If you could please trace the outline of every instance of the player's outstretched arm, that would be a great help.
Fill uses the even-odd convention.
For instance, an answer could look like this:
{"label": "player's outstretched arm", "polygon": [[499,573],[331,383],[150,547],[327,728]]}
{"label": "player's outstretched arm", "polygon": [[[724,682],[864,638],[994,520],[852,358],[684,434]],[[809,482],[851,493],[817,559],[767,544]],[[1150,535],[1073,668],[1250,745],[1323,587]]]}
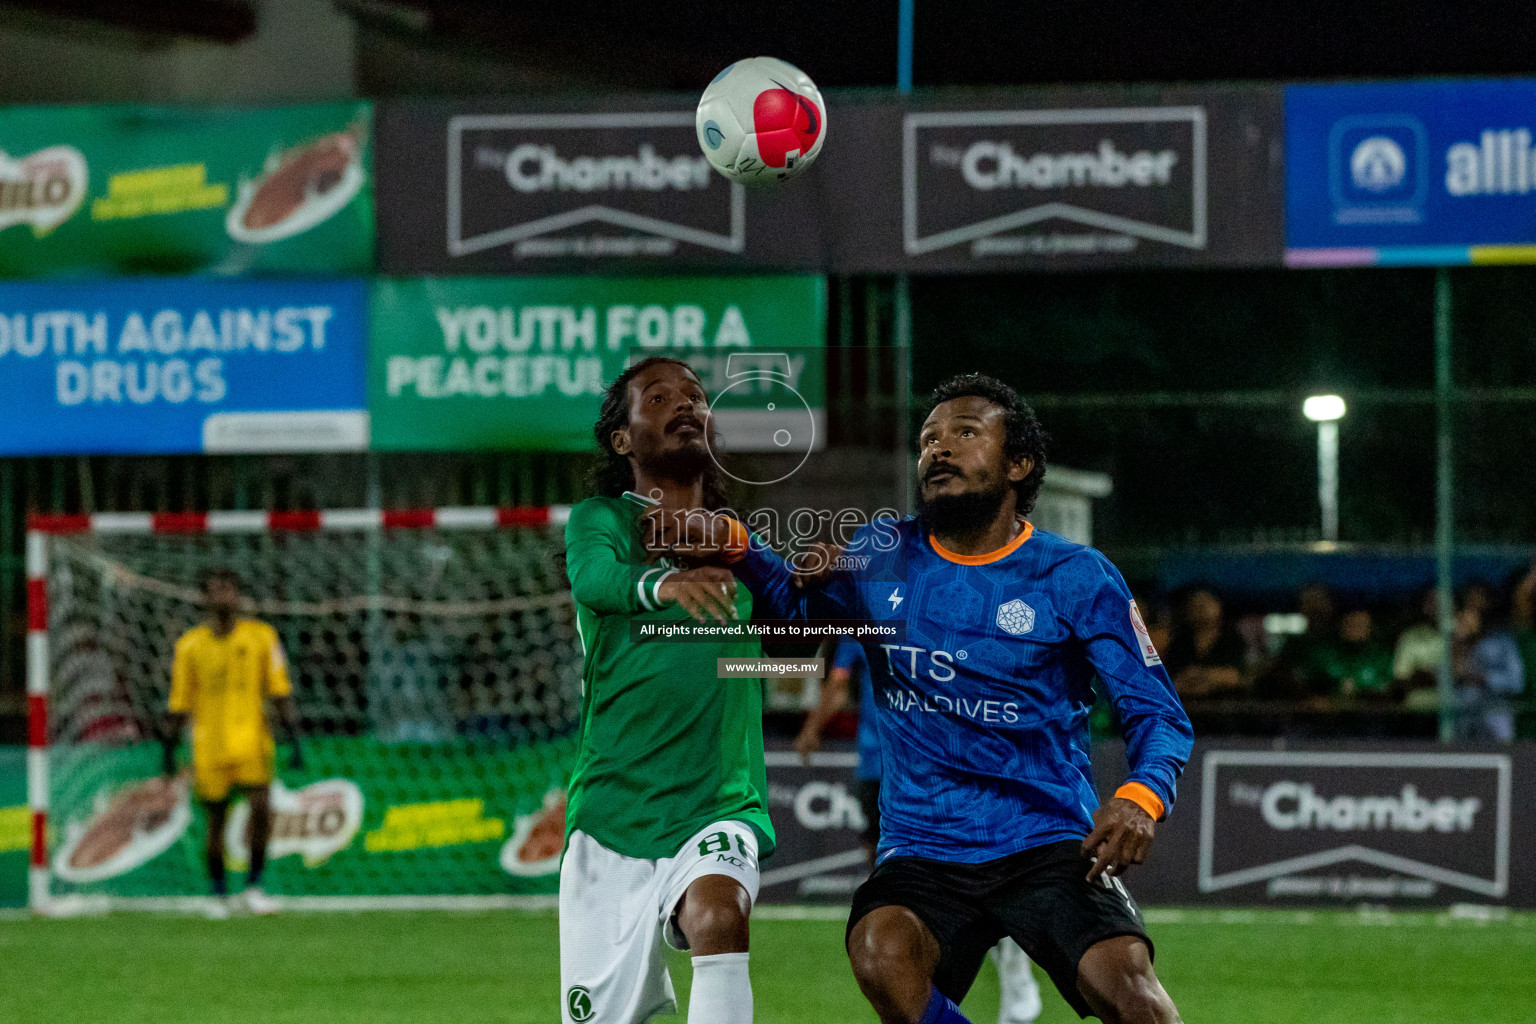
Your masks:
{"label": "player's outstretched arm", "polygon": [[851,673],[848,668],[832,668],[822,682],[817,706],[812,709],[793,743],[793,748],[808,764],[810,755],[820,748],[823,731],[830,720],[846,704]]}
{"label": "player's outstretched arm", "polygon": [[660,566],[647,567],[637,572],[636,566],[620,560],[619,553],[633,525],[602,503],[584,502],[573,509],[566,527],[566,567],[575,601],[601,615],[635,615],[662,607],[657,588],[672,571]]}
{"label": "player's outstretched arm", "polygon": [[1087,550],[1073,570],[1079,579],[1072,615],[1073,630],[1083,642],[1089,661],[1099,675],[1123,729],[1130,771],[1126,785],[1096,813],[1094,833],[1084,845],[1090,857],[1101,847],[1104,855],[1089,877],[1113,868],[1115,873],[1143,860],[1149,851],[1157,821],[1165,817],[1175,802],[1177,781],[1192,751],[1193,729],[1160,658],[1142,629],[1130,592],[1118,570],[1099,553]]}
{"label": "player's outstretched arm", "polygon": [[815,547],[811,571],[799,571],[755,537],[742,556],[730,564],[731,570],[753,594],[756,612],[764,617],[788,620],[839,619],[864,619],[869,617],[861,602],[856,582],[850,572],[833,568],[839,549],[824,545]]}

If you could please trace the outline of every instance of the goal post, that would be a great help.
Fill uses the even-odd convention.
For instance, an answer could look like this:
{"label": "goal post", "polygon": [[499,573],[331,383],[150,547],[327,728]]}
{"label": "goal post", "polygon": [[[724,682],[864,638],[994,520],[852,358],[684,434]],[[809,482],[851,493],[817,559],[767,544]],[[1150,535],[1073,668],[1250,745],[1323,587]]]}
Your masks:
{"label": "goal post", "polygon": [[[279,743],[266,887],[302,906],[425,905],[444,900],[495,902],[555,892],[565,784],[574,757],[580,705],[581,657],[572,602],[559,556],[568,506],[543,507],[34,516],[28,521],[28,800],[33,821],[28,900],[35,913],[56,913],[70,906],[170,905],[206,894],[202,809],[193,798],[186,746],[178,775],[162,778],[155,724],[166,709],[174,642],[201,618],[199,581],[208,569],[229,568],[240,574],[250,613],[278,629],[303,724],[304,766],[292,771]],[[224,838],[230,868],[246,866],[248,809],[233,804]]]}

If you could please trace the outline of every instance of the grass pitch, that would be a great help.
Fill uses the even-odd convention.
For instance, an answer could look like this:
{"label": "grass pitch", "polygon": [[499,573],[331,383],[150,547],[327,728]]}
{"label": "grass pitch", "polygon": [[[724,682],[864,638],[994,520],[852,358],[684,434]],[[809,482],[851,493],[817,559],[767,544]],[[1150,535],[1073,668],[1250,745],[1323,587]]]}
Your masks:
{"label": "grass pitch", "polygon": [[[216,922],[181,917],[130,915],[55,921],[0,920],[0,1021],[30,1024],[549,1024],[558,1021],[557,930],[553,914],[485,912],[294,914]],[[1328,1024],[1421,1024],[1428,1021],[1506,1022],[1531,1018],[1536,997],[1536,915],[1518,914],[1482,921],[1435,914],[1154,911],[1149,912],[1159,972],[1187,1020]],[[753,922],[752,978],[759,1024],[875,1020],[852,981],[841,947],[841,921],[763,918]],[[988,964],[963,1009],[978,1024],[993,1024],[997,1010],[997,978]],[[1045,1024],[1077,1019],[1045,980]],[[685,956],[673,959],[673,979],[685,1004],[690,976]]]}

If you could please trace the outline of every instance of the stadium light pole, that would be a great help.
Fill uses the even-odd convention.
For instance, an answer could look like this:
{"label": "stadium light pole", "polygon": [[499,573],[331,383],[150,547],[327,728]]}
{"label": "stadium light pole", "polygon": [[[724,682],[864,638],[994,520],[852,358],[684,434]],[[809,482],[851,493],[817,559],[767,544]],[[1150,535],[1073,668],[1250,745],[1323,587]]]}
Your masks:
{"label": "stadium light pole", "polygon": [[1338,422],[1346,413],[1345,401],[1338,395],[1329,394],[1312,396],[1306,399],[1303,405],[1304,416],[1318,425],[1318,493],[1321,512],[1323,541],[1337,542],[1339,537],[1338,494]]}

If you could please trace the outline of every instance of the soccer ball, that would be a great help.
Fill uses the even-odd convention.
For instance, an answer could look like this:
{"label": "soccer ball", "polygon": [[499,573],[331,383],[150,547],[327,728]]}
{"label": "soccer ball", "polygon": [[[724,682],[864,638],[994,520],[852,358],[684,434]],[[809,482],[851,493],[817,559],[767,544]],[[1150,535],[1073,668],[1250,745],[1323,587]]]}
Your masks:
{"label": "soccer ball", "polygon": [[781,181],[803,172],[820,153],[826,134],[825,104],[816,86],[806,74],[786,62],[767,57],[753,57],[729,65],[706,87],[696,112],[696,129],[701,148],[709,163],[733,182],[749,183]]}

